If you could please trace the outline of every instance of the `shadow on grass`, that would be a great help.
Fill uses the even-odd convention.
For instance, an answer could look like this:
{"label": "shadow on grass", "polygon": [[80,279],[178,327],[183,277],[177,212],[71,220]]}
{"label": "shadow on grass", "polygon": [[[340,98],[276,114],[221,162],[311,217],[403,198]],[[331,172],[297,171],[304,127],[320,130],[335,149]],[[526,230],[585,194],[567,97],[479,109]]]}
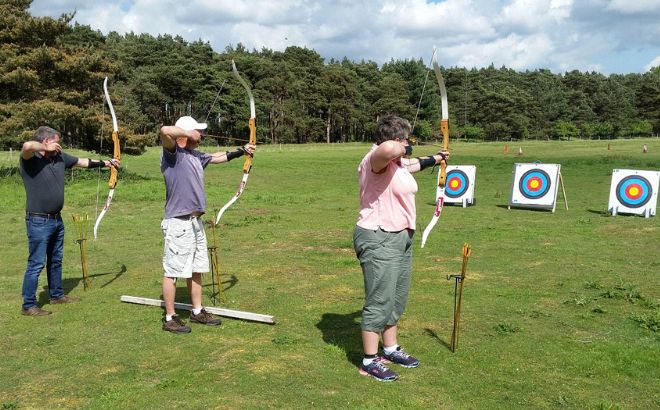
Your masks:
{"label": "shadow on grass", "polygon": [[[216,289],[213,280],[201,287],[205,288],[205,295],[212,301],[213,306],[216,306],[217,303],[221,303],[226,302],[226,297],[225,292],[233,287],[238,283],[238,279],[235,275],[231,275],[229,279],[224,281],[220,280],[220,284],[222,287],[222,289]],[[189,292],[187,295],[188,299],[187,303],[191,303]]]}
{"label": "shadow on grass", "polygon": [[603,217],[607,217],[611,216],[610,212],[606,210],[602,210],[588,209],[587,212],[598,215]]}
{"label": "shadow on grass", "polygon": [[496,207],[513,211],[530,211],[545,212],[552,213],[552,209],[537,208],[532,206],[524,207],[526,206],[510,206],[510,209],[508,204],[499,204],[501,205],[496,205]]}
{"label": "shadow on grass", "polygon": [[321,320],[315,325],[322,332],[324,341],[329,344],[338,347],[344,351],[348,360],[357,367],[361,366],[362,356],[362,351],[361,330],[359,322],[356,319],[361,317],[361,310],[348,314],[326,313],[322,315]]}
{"label": "shadow on grass", "polygon": [[[238,278],[234,275],[231,275],[230,279],[224,281],[220,281],[222,285],[224,285],[222,290],[223,292],[228,290],[235,286],[238,282]],[[203,285],[203,288],[214,288],[214,283],[210,280],[209,279],[209,283]]]}
{"label": "shadow on grass", "polygon": [[423,329],[427,335],[435,339],[444,346],[450,351],[451,351],[451,347],[449,343],[438,336],[436,332],[431,329],[427,328]]}
{"label": "shadow on grass", "polygon": [[[104,288],[113,282],[126,272],[127,268],[125,264],[122,264],[118,271],[114,271],[92,274],[88,276],[91,284],[94,278],[111,275],[115,275],[98,288]],[[71,292],[75,288],[79,286],[83,280],[82,276],[75,278],[65,278],[62,283],[65,295]],[[50,297],[49,296],[48,288],[44,286],[38,297],[38,305],[41,306],[49,302]]]}

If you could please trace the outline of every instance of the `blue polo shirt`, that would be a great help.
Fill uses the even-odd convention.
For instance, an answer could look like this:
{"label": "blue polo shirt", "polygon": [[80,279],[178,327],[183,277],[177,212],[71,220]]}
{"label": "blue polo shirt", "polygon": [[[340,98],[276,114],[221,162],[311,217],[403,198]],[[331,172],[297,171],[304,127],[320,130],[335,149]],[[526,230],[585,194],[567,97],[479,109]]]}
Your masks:
{"label": "blue polo shirt", "polygon": [[196,212],[205,213],[206,199],[204,185],[204,169],[210,162],[212,158],[211,154],[205,153],[199,151],[182,148],[177,145],[175,151],[171,152],[164,148],[161,159],[161,171],[164,177],[166,190],[165,218],[170,218],[189,215]]}

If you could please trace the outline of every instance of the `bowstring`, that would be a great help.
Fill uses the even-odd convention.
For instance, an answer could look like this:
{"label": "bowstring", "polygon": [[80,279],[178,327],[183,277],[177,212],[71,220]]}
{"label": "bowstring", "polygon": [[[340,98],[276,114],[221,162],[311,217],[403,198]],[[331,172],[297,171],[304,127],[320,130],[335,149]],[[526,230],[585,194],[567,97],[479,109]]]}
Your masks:
{"label": "bowstring", "polygon": [[227,80],[226,78],[221,85],[221,86],[218,92],[207,113],[204,123],[207,123],[210,113],[218,99],[223,88]]}
{"label": "bowstring", "polygon": [[428,79],[429,73],[430,75],[430,71],[428,68],[426,71],[426,75],[421,94],[418,102],[416,111],[411,131],[411,135],[412,133],[413,135],[416,124],[416,120],[417,120],[421,105],[422,100],[425,90]]}
{"label": "bowstring", "polygon": [[[431,70],[425,64],[424,66],[426,70],[426,74],[419,100],[417,106],[416,113],[414,118],[412,127],[411,132],[411,136],[414,132],[415,126],[416,126],[416,122],[421,106],[421,104],[425,90],[428,80],[429,75]],[[434,46],[431,58],[429,62],[432,63],[433,58],[436,52],[436,48]]]}

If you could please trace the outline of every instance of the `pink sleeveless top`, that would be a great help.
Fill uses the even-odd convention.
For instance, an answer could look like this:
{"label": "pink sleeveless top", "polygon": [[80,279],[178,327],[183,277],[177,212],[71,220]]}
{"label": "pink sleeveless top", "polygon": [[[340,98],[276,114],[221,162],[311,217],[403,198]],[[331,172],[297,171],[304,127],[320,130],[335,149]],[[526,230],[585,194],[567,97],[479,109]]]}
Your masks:
{"label": "pink sleeveless top", "polygon": [[386,231],[395,232],[405,229],[416,229],[416,219],[415,196],[418,189],[416,181],[410,172],[404,167],[394,161],[390,162],[382,173],[378,174],[372,171],[370,159],[373,153],[378,146],[373,145],[371,150],[363,159],[358,167],[358,173],[360,188],[360,212],[357,225],[365,229],[375,230],[381,228]]}

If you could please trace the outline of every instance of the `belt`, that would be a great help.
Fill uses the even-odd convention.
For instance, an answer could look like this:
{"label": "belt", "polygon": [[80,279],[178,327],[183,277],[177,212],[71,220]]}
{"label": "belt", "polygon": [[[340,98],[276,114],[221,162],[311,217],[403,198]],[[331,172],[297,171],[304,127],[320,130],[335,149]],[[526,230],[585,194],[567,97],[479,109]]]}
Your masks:
{"label": "belt", "polygon": [[48,219],[56,219],[61,218],[61,214],[60,212],[54,213],[44,213],[26,212],[26,218],[36,217],[40,217]]}
{"label": "belt", "polygon": [[193,214],[189,214],[187,215],[183,215],[174,217],[175,219],[186,220],[190,220],[194,218],[198,218],[202,216],[202,215]]}

